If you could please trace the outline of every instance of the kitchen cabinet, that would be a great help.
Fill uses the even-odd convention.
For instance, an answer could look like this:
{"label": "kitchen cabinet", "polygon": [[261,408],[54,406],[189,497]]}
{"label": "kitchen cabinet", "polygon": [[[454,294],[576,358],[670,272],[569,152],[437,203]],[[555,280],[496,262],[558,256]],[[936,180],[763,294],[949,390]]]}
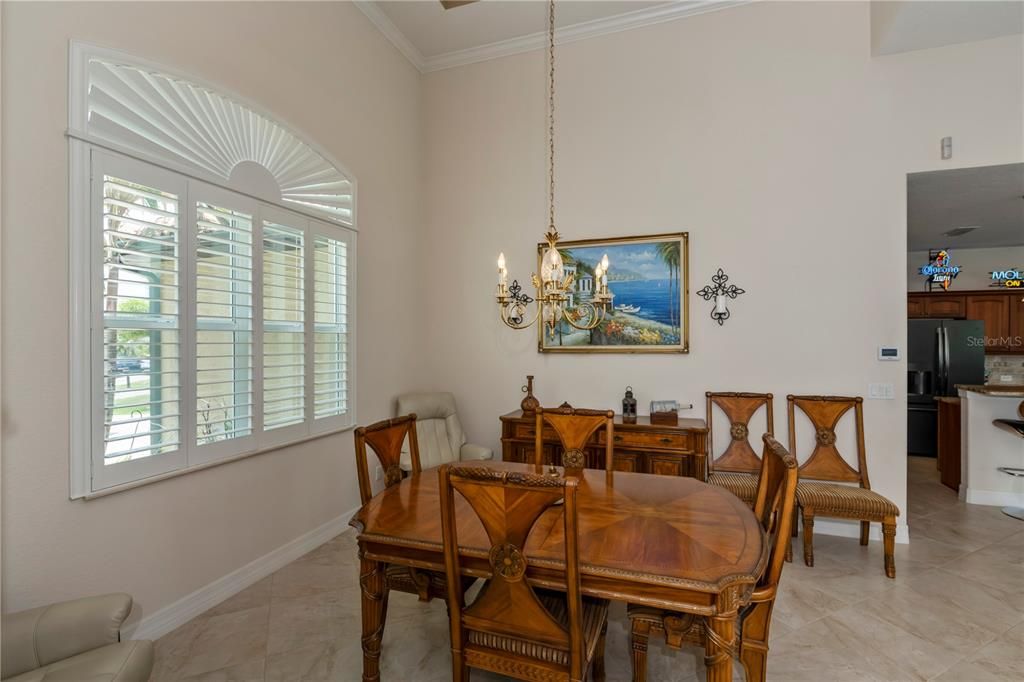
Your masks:
{"label": "kitchen cabinet", "polygon": [[964,319],[966,311],[965,304],[965,297],[961,295],[935,294],[908,294],[908,318],[943,318]]}
{"label": "kitchen cabinet", "polygon": [[1010,295],[1009,328],[1009,338],[1008,351],[1016,353],[1024,353],[1024,291],[1020,291]]}
{"label": "kitchen cabinet", "polygon": [[937,398],[938,404],[937,435],[937,464],[942,484],[958,492],[961,480],[961,411],[960,398],[943,396]]}
{"label": "kitchen cabinet", "polygon": [[985,326],[985,352],[989,354],[1024,354],[1024,291],[1009,289],[960,291],[956,294],[942,292],[907,293],[907,319],[931,318],[981,320]]}
{"label": "kitchen cabinet", "polygon": [[1010,348],[1010,296],[998,292],[998,294],[974,294],[966,296],[966,317],[970,320],[981,320],[985,326],[985,353],[1004,352]]}

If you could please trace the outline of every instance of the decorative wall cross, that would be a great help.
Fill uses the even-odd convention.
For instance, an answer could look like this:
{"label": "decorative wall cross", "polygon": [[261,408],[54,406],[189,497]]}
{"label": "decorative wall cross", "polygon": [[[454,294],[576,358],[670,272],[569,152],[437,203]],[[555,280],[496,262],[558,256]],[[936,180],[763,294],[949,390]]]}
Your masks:
{"label": "decorative wall cross", "polygon": [[729,278],[720,267],[712,278],[713,285],[707,285],[697,292],[705,300],[715,302],[710,315],[719,325],[723,325],[725,320],[731,316],[726,303],[727,298],[735,299],[740,295],[745,293],[744,289],[728,283]]}

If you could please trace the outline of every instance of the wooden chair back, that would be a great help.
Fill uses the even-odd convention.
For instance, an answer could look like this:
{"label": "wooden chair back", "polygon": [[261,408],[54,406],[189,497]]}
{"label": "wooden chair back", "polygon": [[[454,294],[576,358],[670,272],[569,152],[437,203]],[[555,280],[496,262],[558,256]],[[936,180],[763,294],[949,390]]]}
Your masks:
{"label": "wooden chair back", "polygon": [[754,507],[754,512],[765,530],[770,548],[769,563],[758,585],[758,589],[774,590],[778,585],[790,541],[796,501],[796,489],[799,475],[797,459],[767,432],[762,437],[764,446]]}
{"label": "wooden chair back", "polygon": [[[497,470],[482,467],[448,464],[439,468],[443,545],[449,589],[448,594],[452,646],[461,652],[465,649],[466,631],[471,630],[528,640],[570,652],[572,679],[582,679],[585,660],[583,645],[582,602],[579,568],[576,495],[577,479]],[[563,515],[569,629],[565,627],[549,614],[525,577],[528,565],[523,551],[532,528],[544,512],[564,499]],[[488,556],[492,575],[471,605],[465,607],[463,593],[458,588],[461,576],[457,518],[455,512],[455,491],[459,492],[476,514],[491,544]]]}
{"label": "wooden chair back", "polygon": [[714,454],[713,437],[713,406],[719,406],[729,423],[730,443],[720,456],[712,460],[708,471],[740,472],[757,474],[761,468],[761,461],[748,441],[750,420],[755,412],[763,406],[765,407],[766,433],[774,435],[773,397],[772,393],[714,392],[706,392],[708,432],[708,452]]}
{"label": "wooden chair back", "polygon": [[588,441],[594,432],[603,426],[605,430],[605,458],[604,467],[606,471],[613,471],[614,412],[610,410],[579,409],[567,407],[541,408],[536,409],[534,464],[543,465],[543,428],[545,424],[549,425],[559,438],[563,449],[562,464],[567,471],[579,471],[586,467],[586,456],[585,451]]}
{"label": "wooden chair back", "polygon": [[402,481],[402,471],[400,465],[403,443],[408,437],[412,472],[417,475],[421,470],[416,429],[416,414],[407,415],[380,421],[365,427],[357,427],[354,433],[358,483],[362,505],[366,504],[372,497],[372,489],[369,476],[367,445],[374,451],[383,470],[386,488]]}
{"label": "wooden chair back", "polygon": [[[858,397],[801,395],[787,395],[788,409],[789,449],[792,454],[797,452],[796,440],[795,413],[797,407],[806,415],[815,431],[815,445],[809,456],[800,467],[800,478],[828,481],[860,483],[863,488],[870,488],[866,463],[863,416],[863,399]],[[854,412],[857,455],[857,468],[852,467],[842,456],[836,446],[836,425],[852,408]]]}

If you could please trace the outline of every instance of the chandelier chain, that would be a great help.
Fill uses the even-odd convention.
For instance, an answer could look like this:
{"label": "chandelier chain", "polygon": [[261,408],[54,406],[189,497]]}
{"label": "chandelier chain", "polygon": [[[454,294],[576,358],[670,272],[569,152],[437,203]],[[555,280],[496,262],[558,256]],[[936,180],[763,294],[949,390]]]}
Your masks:
{"label": "chandelier chain", "polygon": [[548,135],[549,141],[549,234],[558,235],[555,229],[554,210],[554,203],[555,181],[554,175],[555,155],[554,129],[555,111],[555,0],[550,0],[548,21],[549,25],[549,109],[548,113],[549,123]]}

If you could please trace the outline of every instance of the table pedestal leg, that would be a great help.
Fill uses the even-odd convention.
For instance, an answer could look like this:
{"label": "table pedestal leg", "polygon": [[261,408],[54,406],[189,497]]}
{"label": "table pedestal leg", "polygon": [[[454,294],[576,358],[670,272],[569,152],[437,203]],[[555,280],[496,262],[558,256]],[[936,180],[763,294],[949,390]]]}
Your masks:
{"label": "table pedestal leg", "polygon": [[363,682],[376,682],[380,681],[379,665],[386,604],[384,602],[385,583],[384,564],[367,558],[360,553],[360,574],[362,629],[363,672],[362,677]]}

